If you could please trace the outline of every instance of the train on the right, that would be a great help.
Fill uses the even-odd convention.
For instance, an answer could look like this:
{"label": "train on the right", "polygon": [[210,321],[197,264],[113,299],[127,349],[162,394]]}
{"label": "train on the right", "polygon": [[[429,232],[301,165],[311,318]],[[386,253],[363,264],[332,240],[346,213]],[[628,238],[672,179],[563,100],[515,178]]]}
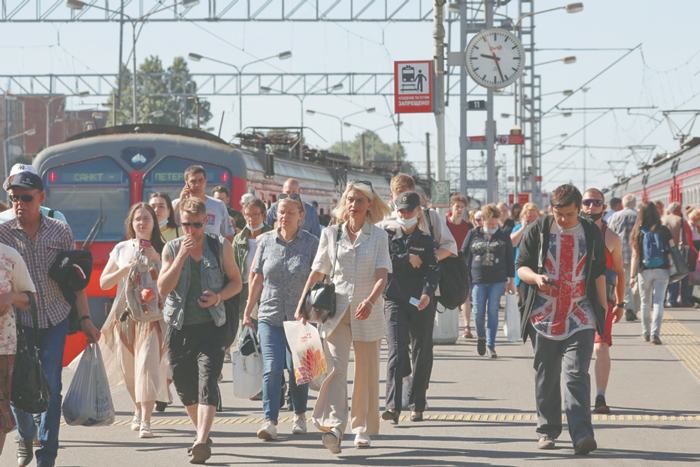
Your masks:
{"label": "train on the right", "polygon": [[683,205],[700,208],[700,137],[694,137],[683,144],[681,149],[677,152],[656,156],[652,162],[641,167],[641,171],[634,175],[622,179],[617,183],[603,190],[608,200],[614,197],[620,198],[626,194],[630,193],[635,195],[638,201],[661,201],[665,206],[674,201],[679,202]]}

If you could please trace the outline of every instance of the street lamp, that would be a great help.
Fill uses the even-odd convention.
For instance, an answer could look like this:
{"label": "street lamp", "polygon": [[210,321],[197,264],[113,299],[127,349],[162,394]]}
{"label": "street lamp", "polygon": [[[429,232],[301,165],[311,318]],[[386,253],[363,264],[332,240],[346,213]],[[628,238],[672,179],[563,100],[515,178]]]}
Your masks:
{"label": "street lamp", "polygon": [[539,66],[552,63],[558,62],[562,62],[567,65],[571,64],[576,63],[577,60],[575,56],[570,56],[559,59],[552,60],[536,64],[533,66]]}
{"label": "street lamp", "polygon": [[[182,5],[186,8],[190,8],[199,4],[200,0],[180,0],[172,4],[152,11],[137,18],[133,18],[125,14],[122,7],[121,11],[117,11],[94,4],[89,5],[80,0],[66,0],[66,5],[69,9],[76,10],[81,10],[87,6],[108,12],[121,15],[127,18],[132,23],[132,89],[133,123],[138,124],[137,103],[137,78],[136,55],[136,45],[137,39],[135,30],[136,24],[154,14],[174,7],[178,5]],[[121,62],[120,64],[119,76],[121,84]]]}
{"label": "street lamp", "polygon": [[513,27],[513,30],[517,30],[520,23],[524,18],[532,16],[543,13],[564,9],[568,13],[577,13],[583,11],[583,3],[579,2],[575,2],[577,3],[572,3],[562,6],[530,13],[521,16],[517,21]]}
{"label": "street lamp", "polygon": [[4,158],[5,175],[7,178],[7,174],[9,174],[9,160],[10,158],[8,142],[13,139],[25,136],[30,136],[35,135],[36,131],[34,127],[33,129],[26,130],[20,133],[5,138],[3,142]]}
{"label": "street lamp", "polygon": [[269,60],[275,58],[282,60],[288,59],[292,57],[292,51],[284,51],[284,52],[247,63],[239,67],[233,64],[194,53],[189,53],[188,57],[190,60],[198,62],[203,59],[229,66],[236,69],[238,76],[239,113],[239,131],[243,130],[242,121],[242,71],[249,65]]}
{"label": "street lamp", "polygon": [[[304,111],[303,102],[305,98],[311,95],[321,94],[325,92],[328,93],[339,90],[343,89],[344,86],[343,83],[338,83],[334,85],[323,89],[321,89],[306,93],[301,96],[295,94],[291,94],[283,91],[275,90],[269,87],[263,86],[259,87],[260,92],[264,94],[270,94],[274,91],[281,95],[284,95],[296,97],[300,101],[301,109],[301,127],[303,132],[304,122]],[[316,112],[307,110],[306,113],[312,115]]]}
{"label": "street lamp", "polygon": [[305,111],[311,115],[317,114],[337,119],[340,123],[341,147],[341,154],[344,155],[344,145],[343,130],[343,126],[345,126],[345,120],[350,117],[363,113],[373,113],[377,110],[373,107],[371,107],[347,115],[343,117],[337,117],[339,116],[317,111],[309,110]]}
{"label": "street lamp", "polygon": [[189,96],[185,99],[190,100],[195,100],[196,111],[197,129],[198,130],[200,130],[200,100],[198,96]]}
{"label": "street lamp", "polygon": [[151,117],[154,118],[160,118],[164,116],[165,114],[163,110],[157,110],[152,112],[145,115],[143,115],[138,119],[141,120]]}

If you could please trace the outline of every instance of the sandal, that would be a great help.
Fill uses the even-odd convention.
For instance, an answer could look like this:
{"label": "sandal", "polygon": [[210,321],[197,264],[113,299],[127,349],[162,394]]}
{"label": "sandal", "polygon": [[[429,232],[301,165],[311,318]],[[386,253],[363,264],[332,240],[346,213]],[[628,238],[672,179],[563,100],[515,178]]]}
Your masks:
{"label": "sandal", "polygon": [[360,434],[356,434],[354,442],[355,447],[359,449],[368,448],[371,446],[371,440],[369,436],[364,435]]}
{"label": "sandal", "polygon": [[323,434],[322,439],[323,445],[327,448],[334,454],[340,454],[341,452],[340,444],[341,440],[341,434],[337,428],[332,428]]}
{"label": "sandal", "polygon": [[192,448],[192,457],[190,460],[190,464],[204,464],[211,456],[211,448],[207,444],[203,443],[196,443]]}

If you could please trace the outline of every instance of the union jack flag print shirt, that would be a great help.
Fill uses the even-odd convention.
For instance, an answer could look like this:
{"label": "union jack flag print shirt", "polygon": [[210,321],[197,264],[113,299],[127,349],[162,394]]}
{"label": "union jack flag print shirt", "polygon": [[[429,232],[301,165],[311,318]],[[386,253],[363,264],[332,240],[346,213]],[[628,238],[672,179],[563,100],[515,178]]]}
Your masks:
{"label": "union jack flag print shirt", "polygon": [[538,291],[530,321],[536,331],[545,337],[555,340],[564,340],[577,331],[595,328],[595,320],[592,309],[586,297],[586,272],[585,267],[587,255],[587,248],[583,226],[580,224],[571,229],[565,230],[559,228],[553,224],[545,266],[547,276],[559,286],[546,291]]}

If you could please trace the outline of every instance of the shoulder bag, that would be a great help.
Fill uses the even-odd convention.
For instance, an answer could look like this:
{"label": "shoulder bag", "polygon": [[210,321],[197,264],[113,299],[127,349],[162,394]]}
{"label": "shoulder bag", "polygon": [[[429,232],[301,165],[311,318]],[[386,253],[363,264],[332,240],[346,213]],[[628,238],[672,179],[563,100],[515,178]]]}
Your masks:
{"label": "shoulder bag", "polygon": [[311,322],[318,323],[325,323],[329,318],[333,318],[336,313],[336,300],[335,285],[332,281],[334,275],[335,265],[337,261],[338,247],[342,231],[342,224],[338,224],[338,229],[335,246],[335,253],[331,270],[330,278],[330,282],[322,281],[317,281],[307,292],[304,301],[304,307],[303,312],[306,319]]}
{"label": "shoulder bag", "polygon": [[[468,271],[464,255],[459,249],[456,257],[449,256],[439,261],[440,269],[440,274],[439,287],[440,295],[435,297],[439,303],[443,305],[446,309],[457,309],[465,302],[468,296],[469,284]],[[428,209],[423,212],[426,217],[430,231],[431,236],[435,239],[432,221]]]}
{"label": "shoulder bag", "polygon": [[34,345],[29,349],[21,322],[21,313],[17,314],[17,325],[18,335],[17,350],[12,378],[11,401],[15,407],[27,413],[38,414],[45,412],[49,405],[50,389],[49,384],[42,370],[36,346],[38,339],[38,320],[37,309],[34,294],[30,292],[25,292],[29,298],[34,334]]}

